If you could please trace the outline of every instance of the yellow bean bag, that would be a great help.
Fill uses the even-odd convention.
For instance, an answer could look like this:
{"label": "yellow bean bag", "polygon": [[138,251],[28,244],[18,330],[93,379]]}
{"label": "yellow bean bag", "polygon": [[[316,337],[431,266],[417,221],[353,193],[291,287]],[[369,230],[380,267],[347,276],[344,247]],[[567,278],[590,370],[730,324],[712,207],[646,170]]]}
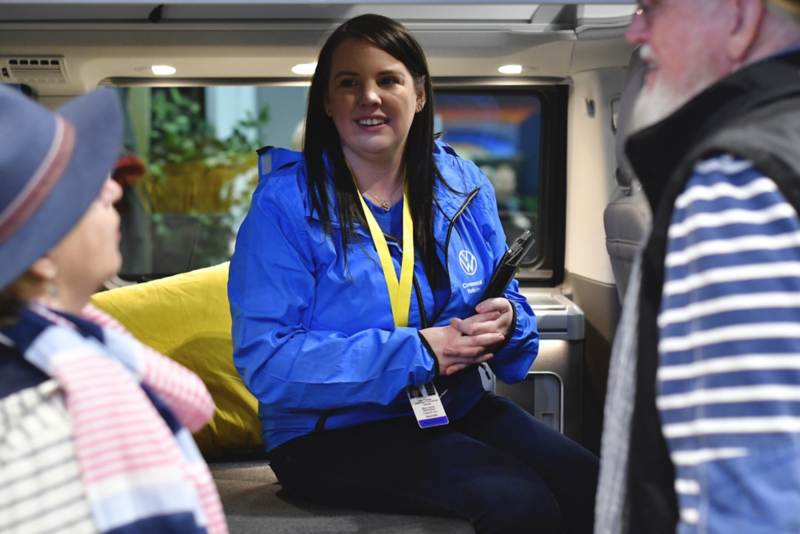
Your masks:
{"label": "yellow bean bag", "polygon": [[227,295],[228,262],[220,265],[145,283],[119,288],[94,295],[92,303],[115,317],[141,341],[185,366],[202,378],[216,403],[216,413],[210,424],[195,435],[195,440],[205,457],[210,458],[226,453],[244,453],[262,449],[260,425],[257,413],[257,401],[248,391],[238,375],[232,360],[231,320]]}

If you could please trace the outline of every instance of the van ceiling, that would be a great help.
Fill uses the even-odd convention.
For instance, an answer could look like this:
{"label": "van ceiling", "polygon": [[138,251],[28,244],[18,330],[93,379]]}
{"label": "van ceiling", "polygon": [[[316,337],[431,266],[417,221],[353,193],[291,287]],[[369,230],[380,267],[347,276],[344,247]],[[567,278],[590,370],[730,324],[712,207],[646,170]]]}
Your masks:
{"label": "van ceiling", "polygon": [[[199,80],[208,83],[306,82],[309,78],[290,73],[294,64],[312,62],[328,33],[345,19],[364,13],[378,13],[400,20],[414,33],[426,51],[434,78],[499,77],[497,67],[507,64],[522,64],[522,77],[529,80],[562,80],[580,70],[627,65],[632,50],[621,38],[635,8],[634,4],[554,4],[549,2],[488,4],[465,0],[433,4],[409,2],[362,4],[328,1],[323,4],[306,2],[256,3],[239,0],[235,2],[220,1],[168,3],[159,13],[156,2],[139,1],[78,3],[29,1],[8,3],[0,1],[0,67],[7,66],[10,58],[61,57],[67,83],[43,82],[30,84],[41,95],[69,95],[82,93],[103,82],[128,83],[188,83]],[[168,64],[179,69],[173,78],[155,78],[148,68],[155,64]],[[10,83],[16,81],[0,75],[0,80]]]}

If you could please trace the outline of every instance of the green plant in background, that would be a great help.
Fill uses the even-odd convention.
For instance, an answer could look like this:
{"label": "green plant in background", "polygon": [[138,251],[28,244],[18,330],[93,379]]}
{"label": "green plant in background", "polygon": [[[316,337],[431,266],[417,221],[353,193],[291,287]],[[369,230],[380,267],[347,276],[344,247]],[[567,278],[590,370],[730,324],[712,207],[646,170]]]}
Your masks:
{"label": "green plant in background", "polygon": [[212,126],[200,115],[201,105],[197,102],[183,96],[177,88],[170,88],[165,91],[153,91],[151,101],[152,126],[150,132],[150,161],[149,172],[155,178],[164,179],[164,166],[203,158],[204,154],[211,155],[216,147],[209,146],[217,143]]}
{"label": "green plant in background", "polygon": [[269,121],[269,106],[263,106],[256,116],[250,114],[236,126],[228,139],[217,139],[213,126],[203,117],[200,103],[186,96],[177,88],[153,89],[151,101],[152,123],[151,127],[148,174],[137,184],[148,202],[151,214],[153,243],[152,273],[169,274],[217,264],[228,259],[236,225],[249,208],[250,196],[257,183],[257,158],[255,151],[264,144],[262,129]]}
{"label": "green plant in background", "polygon": [[[154,90],[151,101],[152,125],[150,132],[150,151],[149,172],[156,178],[163,179],[165,170],[168,165],[201,160],[209,167],[214,167],[219,165],[234,166],[242,163],[241,157],[256,150],[264,145],[262,130],[269,122],[269,106],[263,106],[255,118],[248,112],[247,117],[238,123],[233,132],[227,139],[221,140],[217,138],[213,126],[201,114],[201,105],[196,101],[183,95],[178,88],[174,87],[165,90]],[[255,135],[247,136],[252,131]]]}

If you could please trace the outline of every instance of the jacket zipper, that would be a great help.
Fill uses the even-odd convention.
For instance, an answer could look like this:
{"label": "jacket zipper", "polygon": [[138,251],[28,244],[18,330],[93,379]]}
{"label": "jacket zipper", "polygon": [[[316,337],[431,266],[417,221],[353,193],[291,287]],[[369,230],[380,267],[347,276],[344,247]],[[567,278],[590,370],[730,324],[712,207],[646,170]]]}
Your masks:
{"label": "jacket zipper", "polygon": [[[445,265],[445,271],[449,280],[449,247],[452,231],[458,218],[459,218],[466,209],[472,200],[478,195],[480,188],[476,188],[471,193],[452,218],[446,235],[446,239],[444,251]],[[432,324],[436,324],[452,297],[452,288],[450,285],[450,290],[447,298],[441,309],[434,319]]]}
{"label": "jacket zipper", "polygon": [[[423,329],[427,328],[428,326],[425,309],[424,308],[424,302],[422,298],[422,295],[416,275],[415,273],[412,278],[416,297],[418,302],[418,309],[420,317],[421,325]],[[401,244],[400,240],[395,237],[388,234],[384,233],[384,237],[389,241],[396,242],[394,243]]]}
{"label": "jacket zipper", "polygon": [[[448,253],[450,240],[455,223],[460,216],[479,192],[481,188],[475,188],[471,193],[452,218],[447,231],[444,251],[445,259],[445,271],[449,277],[449,257]],[[421,322],[423,328],[427,328],[427,321],[420,288],[416,276],[413,276],[413,282],[417,299]],[[318,420],[315,426],[315,431],[324,431],[327,420],[337,409],[330,409],[323,413]],[[452,297],[452,288],[451,288],[447,299],[433,322],[435,324],[446,307]],[[384,233],[385,238],[399,244],[399,240],[393,236]]]}
{"label": "jacket zipper", "polygon": [[[427,328],[427,321],[421,292],[416,275],[413,275],[413,283],[418,303],[418,307],[422,328]],[[319,418],[315,426],[315,431],[325,431],[325,425],[330,416],[338,410],[335,408],[325,411]],[[400,243],[395,237],[384,233],[384,237],[389,240]]]}
{"label": "jacket zipper", "polygon": [[422,329],[428,328],[427,319],[421,292],[417,278],[414,275],[413,281],[415,293],[418,301],[418,308],[419,310]]}

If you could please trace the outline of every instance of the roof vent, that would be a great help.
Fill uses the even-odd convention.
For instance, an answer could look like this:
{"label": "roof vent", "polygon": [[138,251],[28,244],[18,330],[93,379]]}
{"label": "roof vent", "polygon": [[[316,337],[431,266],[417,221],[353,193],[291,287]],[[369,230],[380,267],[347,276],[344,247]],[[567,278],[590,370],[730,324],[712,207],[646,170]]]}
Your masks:
{"label": "roof vent", "polygon": [[0,82],[33,85],[44,84],[65,84],[68,80],[63,56],[0,56]]}

